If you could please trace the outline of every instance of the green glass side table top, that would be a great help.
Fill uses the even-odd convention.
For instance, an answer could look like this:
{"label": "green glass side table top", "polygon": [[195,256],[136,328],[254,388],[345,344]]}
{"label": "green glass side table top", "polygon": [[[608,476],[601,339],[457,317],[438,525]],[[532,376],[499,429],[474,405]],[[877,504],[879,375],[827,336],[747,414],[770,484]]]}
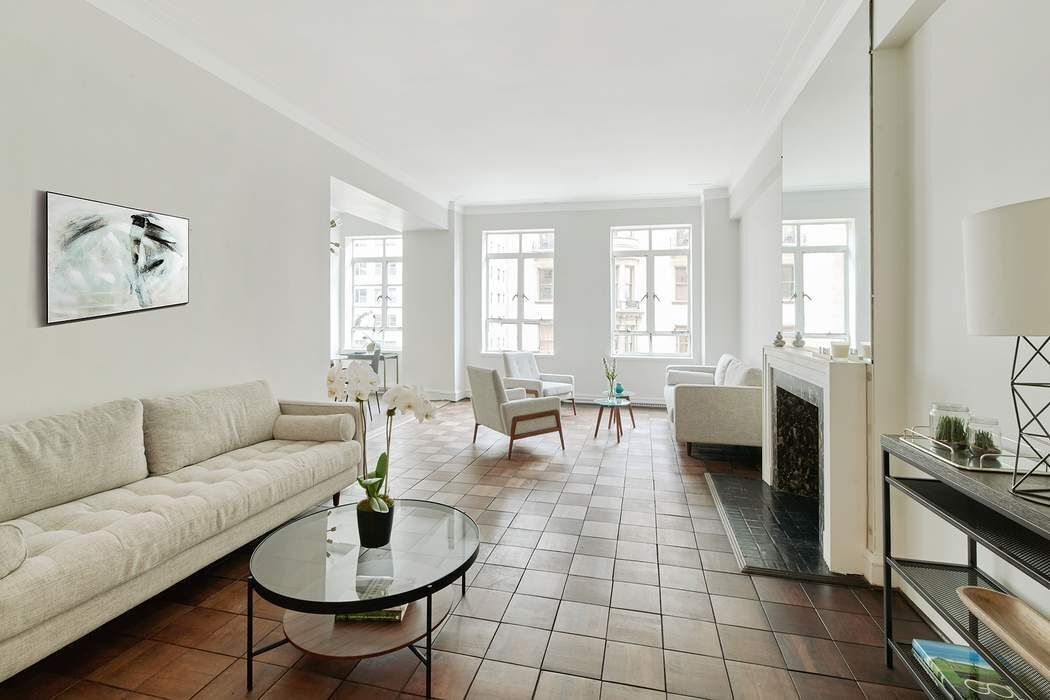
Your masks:
{"label": "green glass side table top", "polygon": [[631,404],[629,398],[619,397],[612,397],[606,396],[597,400],[597,405],[604,407],[626,407]]}

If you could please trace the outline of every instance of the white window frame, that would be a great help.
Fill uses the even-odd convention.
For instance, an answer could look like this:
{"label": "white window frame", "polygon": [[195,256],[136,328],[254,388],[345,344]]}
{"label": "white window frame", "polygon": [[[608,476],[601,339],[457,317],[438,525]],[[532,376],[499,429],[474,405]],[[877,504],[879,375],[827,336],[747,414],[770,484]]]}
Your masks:
{"label": "white window frame", "polygon": [[[488,330],[490,321],[517,323],[517,347],[520,352],[522,347],[524,325],[537,325],[537,337],[540,325],[550,323],[552,337],[550,353],[534,352],[539,356],[552,356],[555,351],[554,319],[555,315],[554,305],[556,296],[556,277],[553,261],[558,246],[554,228],[530,229],[483,230],[482,235],[483,270],[482,275],[482,354],[493,355],[501,354],[503,350],[488,348]],[[517,289],[514,297],[517,301],[517,318],[510,318],[491,316],[488,309],[489,297],[488,291],[489,261],[495,259],[517,259]],[[550,301],[534,300],[534,303],[550,304],[551,309],[551,319],[524,319],[524,306],[526,298],[524,294],[525,277],[524,272],[524,260],[536,258],[548,258],[552,260],[551,284],[552,293]],[[488,238],[489,234],[496,235],[518,234],[519,238],[518,253],[488,253]],[[550,234],[554,242],[554,249],[549,251],[536,251],[522,252],[521,234],[538,234]]]}
{"label": "white window frame", "polygon": [[[398,232],[387,235],[361,236],[345,236],[341,248],[341,268],[343,275],[343,291],[340,297],[340,345],[342,353],[361,352],[363,348],[348,347],[349,336],[356,327],[351,326],[356,305],[353,295],[355,273],[353,268],[356,263],[381,263],[380,315],[381,323],[376,326],[375,331],[376,335],[387,330],[386,324],[388,316],[388,263],[400,263],[402,274],[401,289],[401,305],[397,307],[401,309],[401,325],[390,328],[401,331],[403,341],[397,345],[387,345],[386,337],[378,338],[382,350],[403,350],[404,328],[404,236]],[[383,241],[397,238],[401,243],[402,256],[387,256],[384,243],[384,256],[357,257],[353,255],[353,241],[368,239]]]}
{"label": "white window frame", "polygon": [[[825,343],[838,340],[849,341],[855,335],[853,313],[855,288],[853,279],[854,261],[855,219],[849,218],[824,218],[820,219],[801,219],[783,220],[781,230],[781,254],[794,256],[794,293],[792,297],[795,301],[795,329],[803,331],[803,338]],[[846,329],[845,333],[805,333],[805,303],[808,296],[805,290],[803,256],[808,253],[842,253],[844,257],[843,273],[845,294],[843,327]],[[845,224],[847,231],[846,243],[838,245],[802,245],[801,225],[818,225],[820,224]],[[783,229],[786,225],[794,227],[796,245],[783,244]]]}
{"label": "white window frame", "polygon": [[[693,288],[693,263],[694,228],[689,224],[614,226],[610,228],[610,277],[611,281],[610,296],[610,355],[617,357],[682,358],[692,357],[694,353],[694,342],[692,308]],[[616,352],[616,337],[625,333],[618,333],[616,327],[616,261],[617,257],[646,257],[646,287],[642,297],[646,302],[647,331],[626,332],[627,336],[649,337],[650,352]],[[687,330],[683,333],[675,331],[653,331],[652,326],[655,320],[654,258],[660,256],[686,256],[687,294],[685,302],[679,302],[672,299],[670,303],[682,303],[686,305]],[[652,249],[652,238],[650,232],[650,249],[615,251],[615,236],[617,231],[679,229],[687,229],[689,233],[689,242],[686,248]],[[682,353],[652,352],[654,336],[681,338],[687,336],[689,351]],[[637,289],[637,279],[631,285]],[[673,282],[672,288],[678,286]]]}

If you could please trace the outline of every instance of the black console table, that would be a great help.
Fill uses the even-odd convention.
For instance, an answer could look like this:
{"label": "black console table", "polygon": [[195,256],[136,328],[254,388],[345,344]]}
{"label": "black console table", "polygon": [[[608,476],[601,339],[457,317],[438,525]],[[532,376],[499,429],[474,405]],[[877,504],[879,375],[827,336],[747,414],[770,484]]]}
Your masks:
{"label": "black console table", "polygon": [[[1009,682],[1014,685],[1022,698],[1039,699],[1050,698],[1050,683],[981,622],[962,603],[955,590],[965,584],[1009,592],[977,565],[977,544],[986,548],[1042,585],[1050,589],[1050,507],[1027,501],[1010,493],[1011,476],[1007,473],[975,472],[956,468],[895,435],[881,436],[883,464],[884,624],[887,667],[893,665],[895,655],[904,663],[930,698],[945,697],[911,652],[911,644],[893,641],[891,608],[892,572],[909,585]],[[890,488],[902,492],[964,533],[967,539],[967,563],[959,564],[903,559],[892,556]],[[924,473],[924,478],[894,476],[891,471],[891,455]]]}

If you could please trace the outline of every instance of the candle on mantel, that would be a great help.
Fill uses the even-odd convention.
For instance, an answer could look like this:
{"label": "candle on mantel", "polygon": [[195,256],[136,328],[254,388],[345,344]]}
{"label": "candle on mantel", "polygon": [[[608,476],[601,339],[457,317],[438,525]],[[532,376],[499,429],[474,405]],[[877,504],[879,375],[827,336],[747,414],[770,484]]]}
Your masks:
{"label": "candle on mantel", "polygon": [[830,345],[832,358],[838,360],[844,360],[848,359],[850,351],[850,346],[849,342],[841,341],[832,341]]}

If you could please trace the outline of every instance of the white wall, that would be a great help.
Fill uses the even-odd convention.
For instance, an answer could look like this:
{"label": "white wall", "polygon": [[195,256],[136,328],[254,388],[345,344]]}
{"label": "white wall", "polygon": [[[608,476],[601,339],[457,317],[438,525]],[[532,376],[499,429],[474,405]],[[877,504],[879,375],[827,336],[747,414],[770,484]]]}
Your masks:
{"label": "white wall", "polygon": [[455,322],[454,247],[453,234],[447,230],[405,231],[404,238],[404,345],[401,376],[402,383],[424,387],[432,399],[453,399],[456,393]]}
{"label": "white wall", "polygon": [[[905,424],[924,423],[931,401],[956,401],[968,404],[975,413],[998,417],[1008,433],[1015,432],[1008,384],[1012,339],[971,337],[965,329],[961,248],[961,221],[968,213],[1013,202],[1050,195],[1050,91],[1046,90],[1050,47],[1041,30],[1050,24],[1050,4],[1012,0],[990,4],[981,0],[948,0],[904,46],[902,67],[910,159],[900,165],[907,170],[905,198],[896,204],[907,213],[908,244],[904,254],[912,263],[902,268],[899,283],[909,289],[909,309],[898,316],[907,331],[902,338],[888,338],[876,327],[876,369],[879,373],[880,348],[888,342],[905,344],[905,360],[897,388],[905,394]],[[919,507],[901,507],[896,499],[895,538],[905,553],[937,559],[963,556],[962,536],[943,527],[931,526],[932,519]],[[1046,612],[1050,612],[1050,597],[983,553],[981,561]],[[877,242],[882,230],[877,218],[874,234]]]}
{"label": "white wall", "polygon": [[529,208],[475,207],[464,211],[464,239],[465,355],[468,364],[503,369],[501,355],[482,353],[483,313],[482,287],[483,275],[482,233],[487,230],[551,228],[555,230],[555,283],[554,356],[538,357],[541,371],[575,374],[578,397],[594,397],[606,390],[601,364],[602,355],[609,355],[611,347],[610,227],[629,225],[688,224],[693,227],[692,263],[693,285],[692,325],[694,332],[691,358],[622,358],[617,361],[623,384],[635,393],[636,400],[661,402],[666,365],[699,363],[701,350],[701,280],[702,226],[700,201],[688,206],[677,200],[674,206],[650,206],[646,208],[614,208],[618,206],[631,207],[632,203],[606,204],[592,208],[568,204],[560,211],[534,211]]}
{"label": "white wall", "polygon": [[[44,1],[5,3],[0,30],[0,84],[3,88],[0,130],[4,143],[0,169],[0,209],[4,214],[0,280],[5,298],[0,310],[0,423],[75,408],[118,397],[153,395],[266,377],[279,395],[323,399],[330,340],[328,231],[330,175],[358,185],[406,209],[445,210],[85,3]],[[43,327],[43,222],[40,191],[51,190],[177,214],[190,219],[190,300],[187,306]]]}
{"label": "white wall", "polygon": [[721,189],[713,193],[705,193],[703,211],[703,300],[705,305],[703,317],[703,347],[701,356],[706,364],[714,364],[723,353],[739,354],[740,342],[740,322],[739,235],[737,223],[729,219],[729,199],[727,190]]}

